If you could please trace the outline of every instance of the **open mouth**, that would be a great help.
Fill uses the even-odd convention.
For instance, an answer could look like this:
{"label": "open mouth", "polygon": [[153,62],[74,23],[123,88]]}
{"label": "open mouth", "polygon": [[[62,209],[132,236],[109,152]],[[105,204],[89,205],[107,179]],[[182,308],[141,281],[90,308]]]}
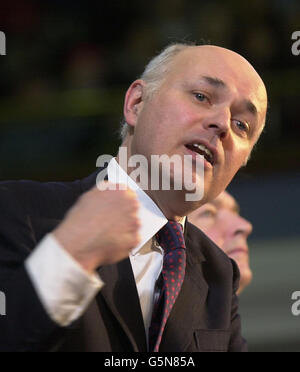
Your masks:
{"label": "open mouth", "polygon": [[211,165],[214,165],[214,155],[206,146],[202,144],[194,143],[195,144],[190,144],[186,145],[187,148],[192,151],[198,153],[198,154],[203,156],[207,162],[208,161]]}

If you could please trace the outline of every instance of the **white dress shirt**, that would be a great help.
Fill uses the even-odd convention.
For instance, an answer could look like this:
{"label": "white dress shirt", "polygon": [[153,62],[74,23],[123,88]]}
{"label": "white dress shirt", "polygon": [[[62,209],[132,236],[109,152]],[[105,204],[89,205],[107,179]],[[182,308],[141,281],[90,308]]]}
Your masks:
{"label": "white dress shirt", "polygon": [[153,201],[127,174],[118,164],[115,159],[112,159],[108,166],[108,180],[113,183],[118,184],[125,184],[131,189],[136,192],[140,205],[138,215],[141,224],[140,233],[141,239],[140,244],[131,251],[130,255],[130,259],[135,279],[145,326],[146,335],[148,340],[148,330],[150,325],[154,300],[154,292],[155,284],[162,270],[163,258],[163,250],[155,245],[152,239],[155,235],[168,221],[161,211]]}
{"label": "white dress shirt", "polygon": [[[92,300],[104,284],[96,273],[92,275],[86,272],[62,247],[52,234],[48,234],[39,244],[25,262],[25,266],[43,305],[51,318],[61,326],[67,326],[82,315]],[[113,158],[108,165],[108,180],[112,183],[120,183],[125,184],[136,193],[140,204],[138,214],[141,224],[140,232],[141,240],[139,245],[132,250],[129,257],[131,262],[141,306],[147,338],[153,309],[155,284],[161,272],[163,263],[163,250],[155,242],[154,236],[168,221],[161,211],[148,195],[135,183]]]}

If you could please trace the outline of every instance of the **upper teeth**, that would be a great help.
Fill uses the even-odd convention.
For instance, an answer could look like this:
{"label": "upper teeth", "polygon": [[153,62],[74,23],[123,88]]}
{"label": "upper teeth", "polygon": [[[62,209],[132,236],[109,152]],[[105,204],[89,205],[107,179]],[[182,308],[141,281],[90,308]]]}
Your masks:
{"label": "upper teeth", "polygon": [[194,147],[196,147],[200,150],[205,152],[208,156],[212,158],[213,156],[212,152],[204,145],[200,144],[193,144]]}

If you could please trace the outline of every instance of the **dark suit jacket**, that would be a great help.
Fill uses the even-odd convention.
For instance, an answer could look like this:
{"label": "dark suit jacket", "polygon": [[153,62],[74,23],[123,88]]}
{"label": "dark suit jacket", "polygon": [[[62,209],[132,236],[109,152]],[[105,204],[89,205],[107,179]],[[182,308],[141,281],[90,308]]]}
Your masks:
{"label": "dark suit jacket", "polygon": [[[139,300],[130,260],[126,259],[117,264],[101,267],[98,271],[102,280],[106,283],[83,317],[67,328],[60,327],[51,320],[44,309],[24,267],[24,261],[42,238],[59,224],[66,212],[76,201],[79,196],[94,186],[97,172],[85,179],[68,183],[41,183],[29,181],[0,182],[0,290],[6,294],[6,316],[0,316],[0,351],[146,351],[146,341],[143,320]],[[167,323],[159,351],[246,351],[246,345],[241,336],[240,321],[237,298],[234,293],[238,285],[239,274],[236,265],[199,230],[187,222],[185,233],[187,249],[187,263],[185,279],[180,293]]]}

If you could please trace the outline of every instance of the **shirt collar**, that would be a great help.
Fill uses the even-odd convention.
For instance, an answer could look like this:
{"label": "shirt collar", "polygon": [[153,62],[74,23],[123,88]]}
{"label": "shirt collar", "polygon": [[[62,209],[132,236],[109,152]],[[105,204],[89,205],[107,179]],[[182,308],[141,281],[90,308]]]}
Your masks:
{"label": "shirt collar", "polygon": [[[136,255],[139,251],[168,221],[162,212],[154,202],[127,174],[120,166],[114,157],[108,164],[108,181],[117,184],[123,184],[127,185],[130,189],[136,192],[140,205],[138,216],[141,223],[141,227],[139,232],[141,239],[140,244],[133,249],[131,253],[132,255]],[[180,222],[184,229],[186,218],[184,216]]]}

